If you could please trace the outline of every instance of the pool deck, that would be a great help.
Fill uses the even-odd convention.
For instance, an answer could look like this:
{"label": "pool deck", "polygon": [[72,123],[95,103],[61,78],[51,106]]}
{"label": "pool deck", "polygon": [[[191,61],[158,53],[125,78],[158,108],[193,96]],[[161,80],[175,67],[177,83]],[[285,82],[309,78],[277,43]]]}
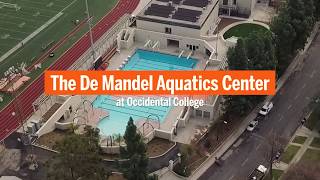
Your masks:
{"label": "pool deck", "polygon": [[[140,43],[136,42],[134,46],[132,48],[128,49],[122,49],[121,48],[120,53],[117,53],[111,58],[110,63],[108,69],[110,70],[114,70],[118,69],[120,65],[124,62],[124,60],[128,58],[128,56],[132,56],[135,52],[137,49],[141,49],[148,50],[152,51],[152,50],[144,48],[142,43]],[[195,53],[191,58],[197,59],[198,61],[196,67],[193,69],[198,70],[203,70],[206,64],[206,60],[204,60],[209,58],[207,57],[201,53]],[[177,48],[172,48],[168,49],[156,49],[155,52],[159,52],[169,54],[178,56],[180,52]]]}
{"label": "pool deck", "polygon": [[[120,65],[124,62],[124,60],[133,55],[137,49],[139,49],[150,50],[145,48],[144,48],[142,43],[136,42],[135,42],[133,47],[129,49],[122,49],[111,58],[108,69],[110,70],[114,70],[118,69]],[[177,120],[177,118],[183,109],[183,107],[175,107],[173,106],[170,110],[160,126],[160,129],[164,131],[171,131],[174,125]],[[190,57],[197,60],[197,63],[195,68],[194,66],[194,70],[204,70],[208,56],[202,53],[198,53],[196,52]],[[169,48],[163,49],[165,48],[157,49],[154,51],[178,56],[180,54],[180,50],[177,48],[171,48],[171,46],[169,50]],[[207,125],[208,121],[200,120],[202,121],[195,120],[199,123],[195,123],[195,126],[191,126],[187,129],[185,133],[193,135],[194,129],[200,125]],[[182,137],[187,137],[187,139],[181,138],[177,138],[182,142],[190,142],[191,137],[188,135],[189,136],[184,136]],[[219,66],[211,66],[207,69],[213,70],[217,70]]]}

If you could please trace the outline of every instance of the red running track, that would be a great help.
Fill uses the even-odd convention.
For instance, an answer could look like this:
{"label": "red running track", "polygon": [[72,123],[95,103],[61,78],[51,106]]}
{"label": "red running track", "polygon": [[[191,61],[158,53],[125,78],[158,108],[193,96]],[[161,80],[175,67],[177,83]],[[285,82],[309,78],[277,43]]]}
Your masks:
{"label": "red running track", "polygon": [[[4,140],[7,137],[12,133],[18,129],[21,124],[20,122],[26,120],[33,112],[32,104],[44,91],[44,78],[43,74],[39,77],[19,95],[4,109],[0,113],[0,141]],[[123,15],[127,13],[131,14],[135,9],[139,3],[140,0],[119,0],[118,4],[114,8],[111,12],[110,12],[104,17],[94,26],[93,31],[93,37],[94,41],[98,40],[101,36],[117,22]],[[58,59],[54,64],[49,67],[50,70],[65,70],[69,68],[90,46],[89,34],[87,33],[79,40]],[[15,112],[15,115],[12,113]]]}

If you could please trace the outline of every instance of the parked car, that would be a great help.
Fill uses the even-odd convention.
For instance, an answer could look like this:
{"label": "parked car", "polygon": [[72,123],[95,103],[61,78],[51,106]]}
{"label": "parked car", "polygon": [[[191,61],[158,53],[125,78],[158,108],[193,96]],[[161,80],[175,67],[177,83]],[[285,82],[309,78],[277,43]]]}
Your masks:
{"label": "parked car", "polygon": [[272,102],[268,102],[264,104],[264,105],[259,112],[259,114],[265,116],[270,112],[273,107],[273,103]]}
{"label": "parked car", "polygon": [[255,168],[253,172],[252,172],[248,178],[250,180],[262,180],[264,177],[267,171],[267,168],[265,166],[261,165],[259,165],[256,169]]}
{"label": "parked car", "polygon": [[252,120],[254,121],[251,121],[247,128],[247,132],[248,131],[252,132],[256,127],[258,125],[258,121],[256,120]]}

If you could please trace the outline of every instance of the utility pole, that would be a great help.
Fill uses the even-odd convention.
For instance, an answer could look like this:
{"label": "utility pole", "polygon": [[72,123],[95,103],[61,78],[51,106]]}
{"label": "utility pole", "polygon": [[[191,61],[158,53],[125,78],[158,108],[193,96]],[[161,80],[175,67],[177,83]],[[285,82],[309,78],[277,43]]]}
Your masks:
{"label": "utility pole", "polygon": [[94,44],[92,30],[92,21],[91,23],[92,18],[90,16],[88,2],[88,0],[85,0],[87,15],[87,20],[89,29],[89,33],[91,46],[91,51],[93,59],[93,63],[96,59],[96,56],[94,48]]}

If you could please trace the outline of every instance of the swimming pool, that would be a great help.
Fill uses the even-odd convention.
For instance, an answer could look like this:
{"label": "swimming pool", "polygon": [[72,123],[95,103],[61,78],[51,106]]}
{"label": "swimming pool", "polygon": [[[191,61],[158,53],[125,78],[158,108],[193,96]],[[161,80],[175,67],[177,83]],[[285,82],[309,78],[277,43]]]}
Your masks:
{"label": "swimming pool", "polygon": [[[123,106],[116,106],[116,102],[119,97],[115,96],[101,95],[96,98],[92,105],[96,108],[100,108],[104,109],[109,112],[109,116],[103,119],[98,123],[98,127],[103,135],[124,134],[127,123],[130,117],[131,117],[136,121],[147,118],[147,117],[152,115],[153,119],[158,116],[160,123],[164,120],[171,108],[170,106],[127,106],[126,104]],[[197,60],[191,58],[179,57],[172,55],[138,49],[134,54],[129,60],[127,64],[124,66],[123,70],[190,70],[194,68],[197,62]],[[151,97],[154,98],[161,98],[159,97]]]}

